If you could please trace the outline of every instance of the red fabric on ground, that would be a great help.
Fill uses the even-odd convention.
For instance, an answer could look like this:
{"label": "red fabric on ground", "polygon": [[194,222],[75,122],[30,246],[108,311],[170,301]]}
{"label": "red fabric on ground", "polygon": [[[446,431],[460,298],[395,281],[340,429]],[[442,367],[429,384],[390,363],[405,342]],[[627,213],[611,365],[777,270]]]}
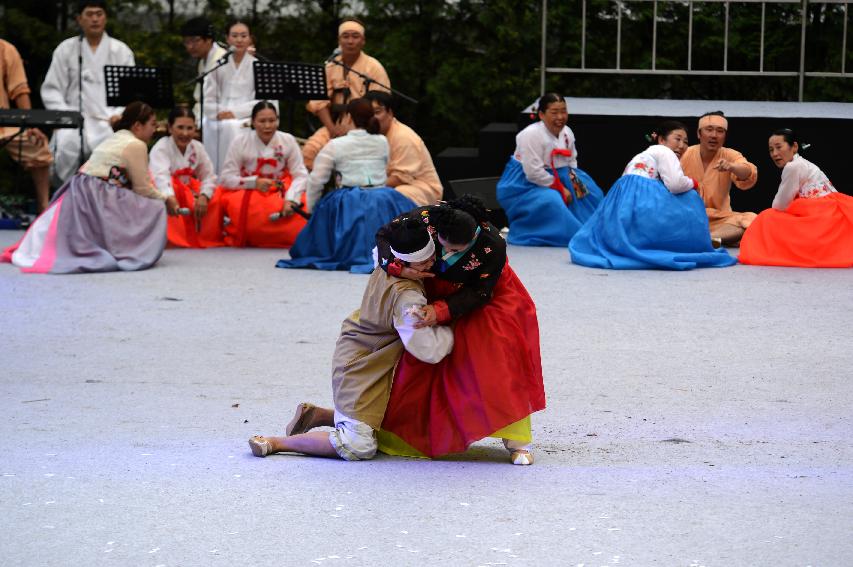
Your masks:
{"label": "red fabric on ground", "polygon": [[[470,444],[546,407],[540,357],[538,324],[534,303],[518,278],[507,263],[489,304],[462,317],[454,324],[454,350],[437,365],[423,363],[406,352],[397,367],[389,404],[381,428],[393,433],[429,457],[464,451]],[[457,288],[453,285],[435,278],[426,280],[428,295],[432,302]]]}

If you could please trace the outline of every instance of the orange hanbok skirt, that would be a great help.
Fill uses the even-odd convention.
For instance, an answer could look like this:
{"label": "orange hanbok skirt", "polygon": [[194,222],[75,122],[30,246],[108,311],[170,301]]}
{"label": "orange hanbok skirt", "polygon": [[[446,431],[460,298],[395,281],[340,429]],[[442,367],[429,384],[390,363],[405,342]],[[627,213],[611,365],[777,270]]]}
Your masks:
{"label": "orange hanbok skirt", "polygon": [[[281,190],[274,190],[264,193],[255,189],[243,190],[222,189],[222,208],[231,221],[225,227],[225,245],[236,247],[288,248],[295,242],[299,233],[308,222],[300,216],[293,215],[272,221],[270,215],[281,211],[284,205],[284,194],[292,181],[288,172],[281,178],[283,187]],[[301,202],[305,205],[305,194]]]}
{"label": "orange hanbok skirt", "polygon": [[785,211],[768,209],[759,214],[744,234],[740,246],[739,261],[744,264],[801,267],[853,267],[853,197],[840,193],[833,193],[816,199],[796,198]]}
{"label": "orange hanbok skirt", "polygon": [[225,245],[222,226],[223,214],[221,203],[221,190],[217,189],[209,201],[208,210],[198,227],[194,213],[195,196],[200,190],[200,181],[191,177],[188,184],[183,183],[178,176],[172,176],[172,185],[175,195],[180,207],[190,209],[191,214],[184,216],[169,216],[167,220],[167,230],[168,244],[173,247],[199,248],[218,247]]}

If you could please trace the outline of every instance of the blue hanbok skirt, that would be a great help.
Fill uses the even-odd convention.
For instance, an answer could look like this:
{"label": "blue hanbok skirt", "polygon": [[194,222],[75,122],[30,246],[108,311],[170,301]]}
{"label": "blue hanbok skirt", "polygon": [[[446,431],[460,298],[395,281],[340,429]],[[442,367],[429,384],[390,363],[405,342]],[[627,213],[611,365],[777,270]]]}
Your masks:
{"label": "blue hanbok skirt", "polygon": [[572,263],[598,268],[621,269],[658,269],[685,270],[701,267],[726,267],[738,262],[724,249],[715,250],[711,244],[708,219],[703,201],[694,190],[672,195],[661,181],[637,175],[623,175],[613,186],[596,212],[571,240],[569,247]]}
{"label": "blue hanbok skirt", "polygon": [[282,259],[275,265],[280,268],[309,268],[325,270],[348,270],[355,273],[371,273],[374,267],[372,252],[375,245],[375,235],[379,228],[400,214],[418,207],[411,200],[392,188],[372,188],[348,187],[332,191],[319,200],[307,225],[300,233],[290,251],[291,259]]}
{"label": "blue hanbok skirt", "polygon": [[568,167],[557,168],[557,172],[563,184],[571,192],[573,199],[568,206],[564,203],[560,192],[550,188],[533,184],[526,178],[521,163],[511,157],[497,185],[497,199],[508,216],[510,232],[507,239],[510,244],[526,246],[566,246],[578,230],[592,215],[603,198],[603,192],[589,175],[580,169],[574,169],[575,174],[586,186],[588,194],[581,199],[577,198],[570,180]]}

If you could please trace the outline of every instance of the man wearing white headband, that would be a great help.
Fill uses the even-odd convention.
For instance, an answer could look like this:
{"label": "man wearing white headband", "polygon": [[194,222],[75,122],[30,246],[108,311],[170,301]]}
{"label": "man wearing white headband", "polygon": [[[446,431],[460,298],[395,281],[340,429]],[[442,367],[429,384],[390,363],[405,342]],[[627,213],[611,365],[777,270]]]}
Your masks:
{"label": "man wearing white headband", "polygon": [[362,23],[354,19],[348,19],[341,23],[338,30],[339,48],[334,56],[326,64],[325,72],[329,100],[317,100],[309,101],[306,107],[308,111],[316,115],[323,125],[309,139],[303,148],[304,163],[309,170],[313,168],[314,157],[330,139],[343,135],[354,127],[352,121],[346,111],[346,105],[350,100],[363,97],[369,90],[387,90],[391,85],[386,71],[379,61],[363,52],[365,41],[365,29]]}
{"label": "man wearing white headband", "polygon": [[[286,428],[286,437],[253,436],[248,442],[254,455],[260,457],[279,452],[293,452],[354,460],[370,459],[375,455],[378,445],[375,432],[380,428],[388,403],[395,369],[404,350],[425,363],[434,364],[442,360],[453,348],[453,331],[451,326],[416,327],[427,301],[422,281],[395,277],[378,268],[371,275],[359,309],[344,320],[333,358],[333,387],[334,409],[318,407],[307,403],[298,404],[294,418]],[[426,227],[417,216],[397,224],[392,231],[389,242],[396,257],[419,271],[429,271],[435,259],[435,245]],[[332,432],[310,432],[314,427],[335,427]]]}
{"label": "man wearing white headband", "polygon": [[755,213],[749,212],[739,213],[732,210],[730,202],[731,184],[742,190],[752,189],[757,181],[757,168],[744,157],[740,152],[724,146],[728,128],[728,121],[720,110],[700,116],[698,130],[699,144],[689,147],[680,159],[684,174],[696,180],[699,185],[699,192],[704,201],[709,220],[711,237],[726,245],[737,245],[746,229],[756,217]]}

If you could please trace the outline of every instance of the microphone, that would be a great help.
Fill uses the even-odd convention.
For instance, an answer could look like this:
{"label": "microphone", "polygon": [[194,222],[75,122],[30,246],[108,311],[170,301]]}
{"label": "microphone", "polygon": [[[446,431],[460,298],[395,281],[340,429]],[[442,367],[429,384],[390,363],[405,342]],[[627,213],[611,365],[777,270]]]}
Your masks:
{"label": "microphone", "polygon": [[263,62],[269,62],[272,60],[271,59],[267,57],[262,55],[256,51],[252,52],[250,52],[252,56],[256,58],[258,61]]}
{"label": "microphone", "polygon": [[224,64],[228,59],[228,58],[236,52],[236,48],[233,46],[228,46],[226,50],[226,52],[217,62],[220,64]]}
{"label": "microphone", "polygon": [[325,60],[325,62],[330,62],[332,61],[342,53],[340,46],[337,46],[333,51]]}
{"label": "microphone", "polygon": [[[311,213],[308,213],[305,211],[301,202],[294,201],[290,201],[292,206],[293,212],[307,220],[311,218]],[[282,214],[279,212],[274,212],[269,215],[269,220],[273,222],[280,220],[282,218]]]}

